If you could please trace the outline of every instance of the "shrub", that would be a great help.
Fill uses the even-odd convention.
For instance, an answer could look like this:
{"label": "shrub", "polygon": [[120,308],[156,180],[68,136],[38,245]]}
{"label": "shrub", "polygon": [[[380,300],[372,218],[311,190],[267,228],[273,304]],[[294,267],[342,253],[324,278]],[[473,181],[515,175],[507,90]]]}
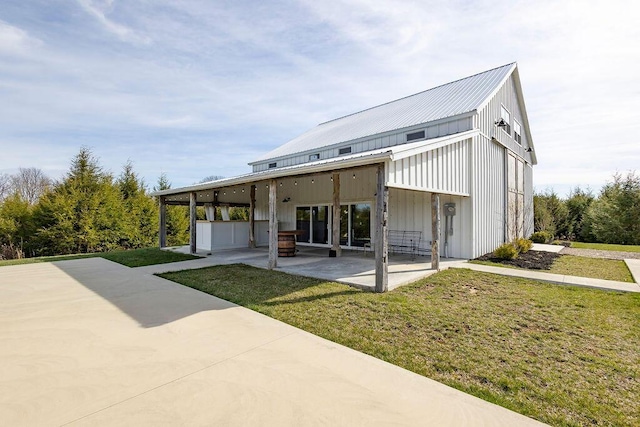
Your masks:
{"label": "shrub", "polygon": [[534,233],[530,236],[530,240],[534,243],[549,243],[552,239],[552,234],[546,231],[539,231]]}
{"label": "shrub", "polygon": [[532,240],[530,240],[523,238],[517,238],[513,243],[519,253],[525,253],[529,251],[532,247],[533,243]]}
{"label": "shrub", "polygon": [[518,249],[511,243],[506,243],[498,247],[494,252],[494,257],[505,260],[512,260],[518,257]]}

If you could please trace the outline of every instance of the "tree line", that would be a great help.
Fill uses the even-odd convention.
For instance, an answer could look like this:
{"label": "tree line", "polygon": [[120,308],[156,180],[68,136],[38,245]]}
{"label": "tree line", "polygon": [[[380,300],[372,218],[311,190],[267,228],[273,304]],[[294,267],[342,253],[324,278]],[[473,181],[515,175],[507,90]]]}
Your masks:
{"label": "tree line", "polygon": [[552,190],[534,195],[534,225],[536,231],[548,232],[550,236],[563,240],[575,240],[588,242],[636,245],[640,245],[640,177],[633,171],[626,174],[615,173],[611,182],[606,183],[597,196],[590,191],[576,187],[565,200],[561,198]]}
{"label": "tree line", "polygon": [[[126,162],[117,178],[105,171],[89,148],[83,147],[71,162],[70,169],[60,181],[54,181],[35,168],[22,168],[14,175],[0,175],[0,259],[50,255],[97,252],[119,249],[131,249],[157,245],[158,233],[158,204],[150,195],[144,182],[135,171],[131,162]],[[167,245],[174,246],[188,243],[188,232],[189,222],[187,209],[176,206],[167,206]],[[171,188],[166,176],[162,173],[153,191]]]}

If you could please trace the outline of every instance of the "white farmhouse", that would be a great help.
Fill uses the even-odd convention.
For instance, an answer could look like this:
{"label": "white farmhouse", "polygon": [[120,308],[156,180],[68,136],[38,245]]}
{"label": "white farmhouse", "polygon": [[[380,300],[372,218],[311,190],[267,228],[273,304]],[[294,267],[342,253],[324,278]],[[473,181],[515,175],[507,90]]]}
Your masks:
{"label": "white farmhouse", "polygon": [[[277,266],[278,233],[289,229],[299,245],[326,247],[339,257],[342,249],[357,248],[374,252],[376,261],[376,291],[386,291],[388,252],[409,252],[417,256],[432,255],[432,267],[438,268],[439,257],[473,258],[492,251],[506,241],[531,234],[533,230],[533,201],[532,168],[537,162],[525,107],[517,65],[512,63],[321,124],[252,162],[253,171],[245,175],[155,193],[161,200],[160,246],[165,246],[165,204],[191,205],[191,251],[198,249],[213,251],[226,248],[269,246],[269,267]],[[195,221],[195,205],[204,205],[210,219],[214,207],[222,207],[223,221]],[[250,221],[228,221],[227,210],[229,206],[246,206],[251,210]]]}

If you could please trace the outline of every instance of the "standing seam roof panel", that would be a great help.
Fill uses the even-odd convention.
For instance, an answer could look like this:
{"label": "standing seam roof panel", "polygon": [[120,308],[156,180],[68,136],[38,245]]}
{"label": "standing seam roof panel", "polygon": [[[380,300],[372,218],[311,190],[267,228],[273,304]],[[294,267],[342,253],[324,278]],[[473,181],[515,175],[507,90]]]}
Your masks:
{"label": "standing seam roof panel", "polygon": [[512,71],[514,63],[503,66],[437,87],[356,113],[323,123],[259,158],[254,162],[259,162],[321,148],[348,141],[425,123],[474,111],[490,96],[507,75]]}

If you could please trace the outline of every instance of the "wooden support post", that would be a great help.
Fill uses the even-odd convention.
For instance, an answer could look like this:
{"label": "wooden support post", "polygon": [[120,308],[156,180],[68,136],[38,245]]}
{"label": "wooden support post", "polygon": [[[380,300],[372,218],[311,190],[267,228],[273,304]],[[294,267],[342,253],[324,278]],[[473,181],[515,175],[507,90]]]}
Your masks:
{"label": "wooden support post", "polygon": [[278,233],[277,210],[277,183],[275,179],[271,179],[269,186],[269,253],[268,268],[273,269],[277,267],[278,247]]}
{"label": "wooden support post", "polygon": [[333,185],[333,206],[332,235],[332,251],[334,251],[336,257],[341,257],[340,236],[340,220],[341,216],[340,201],[340,173],[332,173]]}
{"label": "wooden support post", "polygon": [[375,288],[375,292],[386,292],[388,288],[388,188],[385,184],[386,179],[385,172],[385,163],[380,163],[377,168],[376,203],[376,216],[375,239],[374,243],[375,249],[375,261],[376,267]]}
{"label": "wooden support post", "polygon": [[196,200],[197,195],[195,192],[191,192],[190,195],[190,253],[195,255],[197,251],[196,240],[196,206],[197,198]]}
{"label": "wooden support post", "polygon": [[256,185],[250,185],[250,195],[249,218],[249,243],[248,241],[249,248],[256,248],[255,233],[255,207],[256,189]]}
{"label": "wooden support post", "polygon": [[431,193],[432,233],[431,263],[431,265],[434,270],[440,271],[440,246],[441,222],[440,195],[436,193]]}
{"label": "wooden support post", "polygon": [[166,235],[167,237],[166,228],[166,209],[165,196],[160,196],[159,199],[159,247],[162,248],[166,247]]}

